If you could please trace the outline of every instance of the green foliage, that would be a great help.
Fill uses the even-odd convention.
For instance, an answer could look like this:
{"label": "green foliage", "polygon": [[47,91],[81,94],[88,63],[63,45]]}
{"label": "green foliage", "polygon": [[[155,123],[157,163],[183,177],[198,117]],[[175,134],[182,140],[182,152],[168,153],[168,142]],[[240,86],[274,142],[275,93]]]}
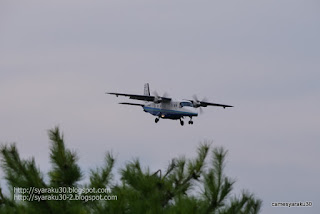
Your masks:
{"label": "green foliage", "polygon": [[[50,157],[52,168],[48,174],[49,182],[45,182],[44,177],[36,166],[34,159],[26,160],[21,160],[15,145],[3,145],[0,150],[1,164],[11,195],[8,197],[3,195],[0,187],[0,213],[129,213],[166,213],[170,214],[181,213],[204,213],[230,214],[239,213],[258,213],[261,207],[261,201],[245,191],[238,197],[230,195],[235,182],[224,174],[225,160],[228,151],[221,147],[210,149],[210,145],[206,143],[199,145],[196,158],[188,160],[184,157],[171,160],[163,174],[162,171],[151,172],[149,168],[142,168],[138,159],[133,160],[125,165],[120,171],[121,180],[117,182],[113,180],[112,172],[115,160],[111,152],[105,155],[105,161],[103,166],[90,171],[89,183],[84,185],[79,184],[84,175],[77,163],[78,159],[76,153],[66,149],[63,137],[58,127],[48,131],[50,141]],[[60,200],[20,201],[15,199],[14,187],[58,188],[63,187],[76,188],[80,187],[93,188],[110,188],[111,192],[101,193],[102,196],[116,196],[116,200],[97,200],[85,202],[84,200]],[[81,196],[94,196],[96,193],[79,193],[72,193],[72,197]],[[211,150],[212,156],[211,162],[206,161]],[[21,195],[31,196],[26,193]]]}
{"label": "green foliage", "polygon": [[52,130],[49,130],[49,137],[51,141],[51,149],[50,147],[51,152],[50,157],[52,165],[52,169],[49,173],[50,181],[51,181],[51,185],[56,187],[65,186],[69,187],[70,186],[75,186],[77,182],[81,179],[82,175],[79,166],[75,163],[78,159],[75,153],[65,148],[64,139],[63,141],[63,136],[60,132],[58,126]]}

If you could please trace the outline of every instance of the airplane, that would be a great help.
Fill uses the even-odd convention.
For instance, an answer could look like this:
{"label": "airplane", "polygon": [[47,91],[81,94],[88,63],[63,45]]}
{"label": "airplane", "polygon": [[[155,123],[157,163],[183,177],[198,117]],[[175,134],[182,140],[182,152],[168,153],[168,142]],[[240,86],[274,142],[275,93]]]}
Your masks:
{"label": "airplane", "polygon": [[154,116],[156,116],[155,123],[158,123],[160,119],[165,119],[180,120],[180,125],[183,126],[184,124],[183,117],[190,117],[190,120],[187,122],[191,125],[193,124],[192,117],[197,117],[198,115],[197,108],[200,108],[201,113],[201,107],[214,106],[226,108],[229,107],[234,107],[230,105],[212,103],[204,101],[199,101],[195,95],[192,100],[182,99],[184,100],[174,100],[166,95],[160,96],[155,92],[153,97],[150,95],[150,91],[148,82],[144,86],[144,95],[131,94],[107,92],[105,93],[108,94],[117,96],[122,96],[129,97],[129,99],[139,100],[146,102],[143,104],[138,103],[120,102],[119,104],[135,106],[141,106],[145,112],[149,113]]}

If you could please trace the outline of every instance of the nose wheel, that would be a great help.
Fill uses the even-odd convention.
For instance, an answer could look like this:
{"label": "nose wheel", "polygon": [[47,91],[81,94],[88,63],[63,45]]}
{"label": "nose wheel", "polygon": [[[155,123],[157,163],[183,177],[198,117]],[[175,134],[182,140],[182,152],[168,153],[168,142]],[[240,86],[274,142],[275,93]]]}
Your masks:
{"label": "nose wheel", "polygon": [[156,118],[155,121],[155,123],[158,123],[159,122],[159,118]]}
{"label": "nose wheel", "polygon": [[184,125],[184,121],[180,119],[180,125],[183,126]]}

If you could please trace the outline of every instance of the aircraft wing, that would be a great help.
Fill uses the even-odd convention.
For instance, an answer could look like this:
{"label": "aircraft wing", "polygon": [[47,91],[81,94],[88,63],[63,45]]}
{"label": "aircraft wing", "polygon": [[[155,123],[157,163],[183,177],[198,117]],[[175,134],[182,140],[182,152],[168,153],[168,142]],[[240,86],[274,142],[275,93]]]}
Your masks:
{"label": "aircraft wing", "polygon": [[118,103],[121,104],[128,105],[139,106],[143,107],[145,105],[143,104],[134,103],[120,102],[122,103]]}
{"label": "aircraft wing", "polygon": [[222,108],[230,107],[234,107],[230,105],[221,104],[213,103],[205,102],[201,101],[200,104],[201,107],[213,106],[224,107]]}
{"label": "aircraft wing", "polygon": [[152,102],[158,100],[160,102],[170,102],[171,100],[171,98],[163,97],[159,97],[143,95],[130,94],[118,93],[106,93],[109,94],[119,96],[125,96],[130,98],[131,99],[139,100],[144,101],[148,101]]}

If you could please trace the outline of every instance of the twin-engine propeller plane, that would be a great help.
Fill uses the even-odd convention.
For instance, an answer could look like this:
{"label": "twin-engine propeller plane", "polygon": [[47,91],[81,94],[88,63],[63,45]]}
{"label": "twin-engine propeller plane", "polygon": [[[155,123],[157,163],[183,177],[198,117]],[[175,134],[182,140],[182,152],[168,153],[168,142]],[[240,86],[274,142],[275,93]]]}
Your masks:
{"label": "twin-engine propeller plane", "polygon": [[210,103],[205,101],[199,101],[195,95],[191,101],[186,99],[180,100],[174,100],[166,95],[160,96],[155,92],[153,97],[150,94],[149,85],[147,82],[144,86],[144,95],[131,94],[117,93],[105,93],[118,96],[125,96],[136,100],[145,101],[145,104],[135,103],[122,102],[118,104],[120,104],[137,106],[141,106],[145,112],[149,113],[158,118],[155,118],[155,123],[158,123],[160,118],[164,119],[168,119],[179,120],[182,127],[184,125],[184,121],[182,119],[185,117],[190,117],[190,121],[188,121],[189,124],[193,124],[192,117],[197,117],[198,115],[197,108],[199,108],[201,113],[201,107],[214,106],[226,108],[227,107],[233,107],[233,106],[221,104],[214,103]]}

